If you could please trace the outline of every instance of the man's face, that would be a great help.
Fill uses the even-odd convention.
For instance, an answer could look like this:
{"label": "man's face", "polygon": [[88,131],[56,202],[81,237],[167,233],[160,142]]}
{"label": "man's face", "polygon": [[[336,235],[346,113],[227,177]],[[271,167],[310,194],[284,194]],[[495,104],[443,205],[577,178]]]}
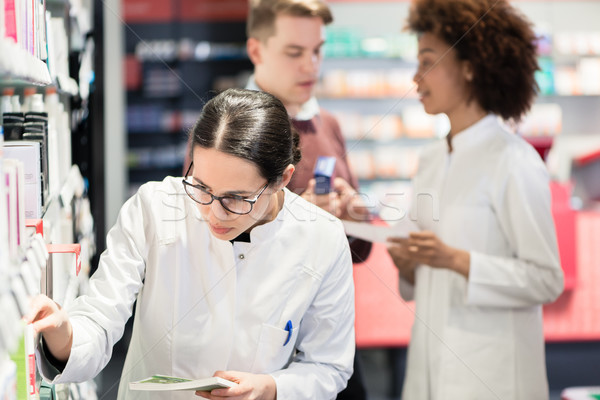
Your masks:
{"label": "man's face", "polygon": [[319,75],[322,58],[322,49],[325,39],[325,31],[322,19],[318,17],[301,17],[281,15],[275,19],[275,33],[263,42],[253,38],[248,40],[248,52],[255,66],[255,78],[258,85],[261,89],[274,95],[282,101],[291,115],[295,114],[290,110],[296,110],[312,96]]}

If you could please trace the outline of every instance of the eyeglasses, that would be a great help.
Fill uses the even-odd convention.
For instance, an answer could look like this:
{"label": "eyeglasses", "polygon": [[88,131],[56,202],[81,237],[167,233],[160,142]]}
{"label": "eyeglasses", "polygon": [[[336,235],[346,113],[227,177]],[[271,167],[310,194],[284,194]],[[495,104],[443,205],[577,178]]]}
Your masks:
{"label": "eyeglasses", "polygon": [[220,196],[216,196],[209,192],[206,188],[201,185],[196,185],[189,182],[186,179],[192,169],[193,163],[191,163],[182,181],[185,190],[189,197],[196,202],[203,205],[210,205],[214,200],[218,200],[223,208],[228,211],[235,214],[244,215],[250,213],[252,210],[253,206],[268,186],[268,182],[262,187],[257,195],[253,198],[246,198],[234,195]]}

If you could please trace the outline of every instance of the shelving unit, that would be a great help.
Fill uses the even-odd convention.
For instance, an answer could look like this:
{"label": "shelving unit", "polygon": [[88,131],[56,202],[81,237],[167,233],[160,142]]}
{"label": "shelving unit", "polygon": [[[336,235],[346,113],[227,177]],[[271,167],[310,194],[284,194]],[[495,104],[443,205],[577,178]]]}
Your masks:
{"label": "shelving unit", "polygon": [[204,104],[218,91],[227,87],[245,85],[245,76],[241,73],[252,70],[252,66],[245,53],[245,15],[247,7],[246,1],[230,1],[227,12],[219,12],[222,7],[219,2],[209,1],[199,3],[183,0],[173,0],[159,6],[162,11],[158,13],[157,8],[141,7],[139,0],[125,0],[124,5],[124,17],[129,26],[125,31],[125,46],[128,75],[126,80],[127,96],[128,165],[129,194],[134,193],[141,184],[151,180],[161,180],[168,175],[181,175],[187,143],[187,131],[191,128]]}
{"label": "shelving unit", "polygon": [[[418,156],[422,147],[443,134],[446,129],[446,117],[433,117],[425,114],[418,100],[412,80],[416,65],[414,58],[410,53],[411,49],[416,49],[416,37],[408,35],[373,37],[361,37],[356,33],[362,31],[345,27],[338,17],[328,32],[322,76],[317,92],[320,105],[335,114],[345,137],[349,161],[359,181],[360,190],[375,213],[385,213],[392,209],[406,206],[410,189],[410,180],[416,171]],[[384,206],[392,204],[392,208]]]}
{"label": "shelving unit", "polygon": [[46,63],[28,53],[12,41],[6,38],[0,38],[0,53],[2,56],[0,59],[0,80],[5,81],[9,80],[17,84],[25,84],[46,85],[51,83],[50,75]]}
{"label": "shelving unit", "polygon": [[[37,227],[10,231],[5,221],[15,217],[24,222],[26,206],[22,203],[16,207],[0,200],[0,211],[3,222],[0,227],[0,298],[4,326],[13,330],[0,329],[0,397],[10,399],[24,396],[25,390],[28,398],[48,399],[50,389],[61,398],[95,398],[94,384],[90,381],[84,384],[58,385],[52,388],[47,384],[43,384],[34,364],[25,361],[25,354],[20,353],[19,346],[34,340],[23,336],[22,315],[27,312],[28,298],[40,293],[50,295],[64,306],[74,299],[85,285],[91,269],[90,258],[95,252],[94,225],[91,215],[86,183],[77,165],[55,172],[54,166],[60,165],[58,158],[71,161],[71,136],[54,151],[49,146],[44,157],[55,158],[49,164],[52,168],[44,179],[50,181],[48,196],[43,199],[42,212],[27,223]],[[25,92],[31,90],[43,96],[48,88],[54,88],[60,107],[47,111],[52,129],[46,126],[47,143],[60,137],[56,130],[59,125],[69,131],[73,127],[78,130],[87,111],[91,82],[85,79],[91,75],[92,65],[81,61],[94,58],[90,46],[77,46],[76,42],[86,43],[85,36],[91,27],[85,23],[91,19],[91,12],[80,3],[75,11],[68,0],[38,0],[29,3],[34,11],[26,11],[43,17],[36,20],[34,33],[39,41],[41,37],[50,39],[47,50],[41,51],[47,44],[34,42],[26,46],[4,35],[5,29],[0,29],[0,90],[9,88],[22,99]],[[51,254],[58,244],[69,244],[79,252],[81,273],[77,274],[71,258]],[[1,165],[7,163],[6,141],[0,148],[0,168],[3,185],[0,189],[2,199],[6,198],[4,185],[5,177]],[[13,237],[18,237],[18,247],[8,251],[6,244]],[[14,369],[8,354],[23,362]],[[22,199],[27,196],[21,188],[11,193]],[[25,364],[32,369],[31,381],[25,374]],[[17,176],[23,179],[23,172],[17,168]],[[63,26],[65,34],[60,42],[59,37]],[[26,2],[20,2],[19,6],[25,7]],[[0,1],[0,7],[4,8],[4,1]],[[15,393],[15,383],[19,391]],[[12,140],[11,144],[21,143]],[[28,388],[22,389],[28,383]]]}

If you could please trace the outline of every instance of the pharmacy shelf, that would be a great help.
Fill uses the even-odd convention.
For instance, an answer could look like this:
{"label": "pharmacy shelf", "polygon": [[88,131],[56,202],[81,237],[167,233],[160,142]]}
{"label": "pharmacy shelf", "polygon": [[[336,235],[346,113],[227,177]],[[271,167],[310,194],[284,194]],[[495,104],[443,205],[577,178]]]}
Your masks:
{"label": "pharmacy shelf", "polygon": [[[33,248],[41,249],[44,245],[43,240],[39,235],[31,234],[23,237],[25,243],[22,247],[22,256],[17,260],[9,260],[7,272],[2,274],[2,278],[0,281],[0,299],[4,296],[12,296],[18,309],[22,312],[27,312],[27,296],[31,295],[30,291],[37,291],[39,288],[39,280],[34,271],[41,271],[44,266],[38,263],[42,261],[35,256],[31,257],[37,251]],[[15,344],[15,340],[21,336],[23,326],[18,319],[11,318],[19,315],[14,315],[7,310],[4,311],[9,318],[7,325],[13,329],[13,334],[6,337],[0,337],[0,355],[5,351],[9,350],[14,351]],[[0,336],[6,334],[7,330],[0,330]],[[27,265],[27,274],[23,267]],[[0,390],[0,398],[4,398],[2,393]],[[14,285],[19,282],[19,286]]]}
{"label": "pharmacy shelf", "polygon": [[352,97],[339,98],[323,97],[318,97],[319,105],[331,112],[355,112],[363,115],[372,114],[400,114],[404,107],[417,106],[421,104],[417,98],[413,97],[381,98],[350,98]]}
{"label": "pharmacy shelf", "polygon": [[0,58],[0,80],[5,81],[13,81],[16,83],[24,82],[36,85],[47,85],[51,83],[49,71],[45,62],[31,55],[7,38],[0,38],[0,54],[3,54]]}
{"label": "pharmacy shelf", "polygon": [[408,59],[400,58],[370,57],[364,56],[366,57],[348,57],[344,58],[340,57],[326,57],[322,65],[322,70],[325,72],[332,70],[342,69],[343,70],[366,69],[370,70],[381,69],[393,69],[412,68],[416,70],[417,65],[417,61]]}

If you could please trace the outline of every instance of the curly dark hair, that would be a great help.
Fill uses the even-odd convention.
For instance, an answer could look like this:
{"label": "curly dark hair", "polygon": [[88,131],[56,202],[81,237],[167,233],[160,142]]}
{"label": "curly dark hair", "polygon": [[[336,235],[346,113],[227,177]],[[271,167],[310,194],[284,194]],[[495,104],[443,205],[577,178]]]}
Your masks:
{"label": "curly dark hair", "polygon": [[417,33],[431,33],[439,37],[456,50],[459,59],[469,61],[473,68],[473,80],[471,84],[471,98],[479,102],[484,110],[499,115],[506,120],[519,121],[522,115],[530,109],[538,90],[534,75],[539,69],[536,52],[536,37],[530,22],[505,0],[413,0],[408,19],[408,29]]}

